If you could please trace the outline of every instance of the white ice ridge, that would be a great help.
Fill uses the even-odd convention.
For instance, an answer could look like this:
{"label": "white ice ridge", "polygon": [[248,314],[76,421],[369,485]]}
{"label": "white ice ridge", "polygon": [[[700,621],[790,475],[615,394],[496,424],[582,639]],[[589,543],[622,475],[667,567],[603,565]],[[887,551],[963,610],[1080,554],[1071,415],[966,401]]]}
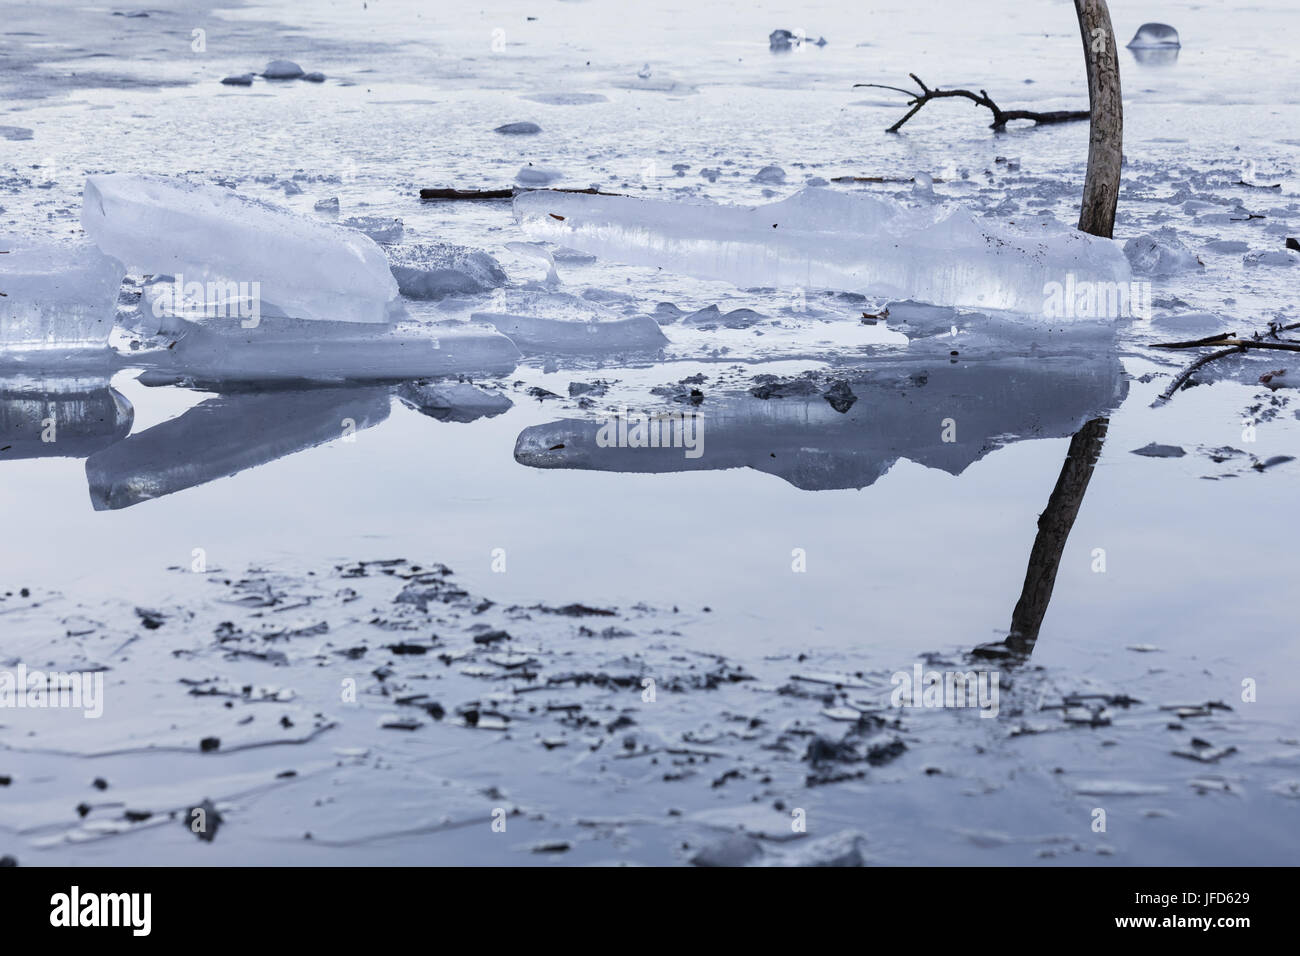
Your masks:
{"label": "white ice ridge", "polygon": [[67,245],[0,237],[0,352],[48,348],[72,350],[105,348],[115,320],[115,308],[124,273],[124,265],[87,243]]}
{"label": "white ice ridge", "polygon": [[728,281],[741,288],[836,289],[958,307],[1004,310],[1028,316],[1044,316],[1048,284],[1064,285],[1071,274],[1076,281],[1128,283],[1130,269],[1119,244],[1056,225],[1019,226],[980,218],[960,207],[910,208],[888,199],[809,187],[783,201],[756,207],[727,206],[538,191],[519,195],[514,202],[515,217],[527,234],[631,265],[656,267],[701,278]]}
{"label": "white ice ridge", "polygon": [[[357,231],[298,215],[284,208],[240,195],[229,189],[161,177],[117,174],[88,177],[84,191],[82,221],[85,231],[102,251],[121,260],[133,271],[184,277],[182,281],[216,289],[205,304],[221,316],[229,298],[245,304],[252,289],[262,311],[304,319],[382,323],[399,316],[398,289],[383,252],[373,240]],[[222,296],[221,289],[237,290],[232,296]]]}

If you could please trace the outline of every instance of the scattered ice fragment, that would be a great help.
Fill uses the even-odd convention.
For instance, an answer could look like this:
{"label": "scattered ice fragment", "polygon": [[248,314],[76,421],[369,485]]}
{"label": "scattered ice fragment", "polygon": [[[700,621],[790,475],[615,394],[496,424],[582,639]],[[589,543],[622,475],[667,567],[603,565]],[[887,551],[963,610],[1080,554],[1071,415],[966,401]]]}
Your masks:
{"label": "scattered ice fragment", "polygon": [[402,295],[417,299],[437,299],[454,294],[476,294],[501,287],[507,282],[507,276],[497,260],[488,253],[449,243],[434,242],[391,246],[386,249],[392,274]]}
{"label": "scattered ice fragment", "polygon": [[1128,49],[1145,49],[1181,47],[1178,32],[1173,27],[1162,23],[1149,22],[1141,25],[1128,45]]}
{"label": "scattered ice fragment", "polygon": [[535,166],[530,165],[521,168],[514,179],[521,185],[530,186],[546,186],[561,179],[563,174],[557,170],[549,167]]}
{"label": "scattered ice fragment", "polygon": [[1061,287],[1071,275],[1078,281],[1127,284],[1132,276],[1119,244],[1055,225],[1018,226],[990,223],[959,207],[907,208],[885,198],[808,188],[783,201],[764,206],[745,207],[547,192],[524,193],[514,199],[515,216],[527,233],[614,260],[730,282],[740,287],[827,288],[914,299],[941,305],[1004,310],[1043,318],[1053,283]]}
{"label": "scattered ice fragment", "polygon": [[1249,251],[1249,244],[1243,241],[1233,240],[1215,240],[1205,244],[1204,248],[1208,251],[1223,254],[1244,253]]}
{"label": "scattered ice fragment", "polygon": [[506,249],[534,258],[539,259],[547,265],[548,271],[543,283],[547,289],[556,289],[560,284],[560,279],[557,272],[555,258],[547,248],[537,243],[515,242],[506,243]]}
{"label": "scattered ice fragment", "polygon": [[0,125],[0,138],[12,141],[21,141],[33,139],[33,130],[29,128],[5,125]]}
{"label": "scattered ice fragment", "polygon": [[391,244],[400,242],[404,233],[404,225],[401,219],[386,217],[364,216],[344,219],[341,224],[345,227],[359,231],[378,243],[383,244]]}
{"label": "scattered ice fragment", "polygon": [[1183,457],[1186,453],[1182,447],[1173,445],[1166,445],[1152,442],[1147,445],[1130,451],[1135,454],[1147,457],[1170,458]]}
{"label": "scattered ice fragment", "polygon": [[1124,253],[1134,273],[1144,275],[1170,275],[1203,267],[1201,261],[1174,235],[1157,233],[1131,238],[1124,244]]}
{"label": "scattered ice fragment", "polygon": [[88,243],[60,244],[0,236],[0,323],[0,356],[20,350],[47,349],[81,350],[105,348],[115,320],[116,305],[125,270],[123,264]]}
{"label": "scattered ice fragment", "polygon": [[537,123],[526,121],[505,124],[494,129],[494,132],[506,135],[529,135],[541,133],[541,128]]}
{"label": "scattered ice fragment", "polygon": [[306,73],[301,77],[304,81],[316,83],[323,83],[327,77],[323,73],[315,71]]}
{"label": "scattered ice fragment", "polygon": [[1284,250],[1271,250],[1263,252],[1251,253],[1243,257],[1243,264],[1248,267],[1267,266],[1276,266],[1289,267],[1295,265],[1298,259],[1289,252]]}
{"label": "scattered ice fragment", "polygon": [[251,86],[255,76],[251,73],[240,74],[227,76],[220,81],[222,85],[235,86]]}
{"label": "scattered ice fragment", "polygon": [[340,203],[338,197],[331,197],[316,202],[313,207],[316,212],[337,217],[340,210]]}
{"label": "scattered ice fragment", "polygon": [[785,172],[781,167],[774,165],[768,165],[759,170],[752,178],[751,181],[756,183],[777,185],[785,183]]}
{"label": "scattered ice fragment", "polygon": [[224,188],[159,177],[115,174],[87,178],[82,211],[82,227],[101,250],[140,272],[172,275],[211,288],[227,289],[231,283],[256,284],[262,314],[279,312],[299,318],[352,322],[385,323],[402,313],[396,284],[382,250],[372,240],[356,231],[295,214],[284,208],[236,194]]}
{"label": "scattered ice fragment", "polygon": [[280,59],[268,62],[262,73],[263,77],[269,79],[293,79],[303,77],[305,73],[298,64],[292,61]]}
{"label": "scattered ice fragment", "polygon": [[521,98],[531,101],[551,105],[587,105],[602,102],[607,102],[608,98],[602,94],[574,92],[557,92],[553,93],[541,93],[527,95]]}
{"label": "scattered ice fragment", "polygon": [[464,423],[485,417],[495,417],[512,407],[511,400],[498,392],[488,391],[466,382],[425,384],[407,383],[399,387],[396,394],[402,402],[413,409],[438,420]]}
{"label": "scattered ice fragment", "polygon": [[762,856],[763,851],[757,840],[742,833],[734,833],[709,844],[692,856],[690,862],[699,867],[732,867],[743,866]]}

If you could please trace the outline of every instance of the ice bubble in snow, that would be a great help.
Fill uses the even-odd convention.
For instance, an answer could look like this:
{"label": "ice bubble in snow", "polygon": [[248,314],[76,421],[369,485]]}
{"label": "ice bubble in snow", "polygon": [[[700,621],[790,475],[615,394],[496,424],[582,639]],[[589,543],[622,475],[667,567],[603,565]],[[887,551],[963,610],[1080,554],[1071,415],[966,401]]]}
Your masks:
{"label": "ice bubble in snow", "polygon": [[1128,284],[1131,271],[1119,244],[1052,223],[1014,226],[976,217],[962,207],[909,208],[886,198],[809,188],[779,202],[755,208],[549,192],[522,193],[514,201],[515,216],[527,234],[628,264],[655,267],[700,278],[723,280],[742,288],[833,289],[960,307],[1002,310],[1028,316],[1044,316],[1051,288],[1068,280]]}
{"label": "ice bubble in snow", "polygon": [[87,243],[68,245],[0,237],[0,338],[0,355],[19,350],[43,348],[73,350],[105,348],[114,323],[118,293],[126,271],[122,263]]}
{"label": "ice bubble in snow", "polygon": [[236,283],[255,290],[264,313],[277,311],[298,318],[353,322],[385,323],[402,314],[397,286],[382,250],[368,237],[351,229],[301,216],[281,207],[246,197],[224,188],[159,177],[117,174],[88,177],[83,195],[82,226],[101,251],[118,259],[137,272],[178,276],[218,292]]}
{"label": "ice bubble in snow", "polygon": [[541,127],[536,123],[524,121],[506,124],[495,128],[494,132],[507,135],[529,135],[541,133]]}
{"label": "ice bubble in snow", "polygon": [[399,326],[380,326],[264,317],[256,328],[244,328],[239,320],[222,319],[187,328],[176,344],[163,352],[157,368],[148,373],[147,384],[161,384],[168,381],[186,381],[196,385],[328,383],[336,384],[410,380],[457,374],[500,374],[515,369],[520,351],[505,335],[464,325],[413,329]]}
{"label": "ice bubble in snow", "polygon": [[305,73],[298,64],[289,60],[274,60],[268,62],[262,73],[263,77],[269,79],[293,79],[303,77]]}
{"label": "ice bubble in snow", "polygon": [[1143,235],[1129,239],[1124,246],[1124,253],[1134,273],[1145,275],[1171,275],[1203,267],[1201,261],[1176,237],[1170,234],[1158,233]]}
{"label": "ice bubble in snow", "polygon": [[562,175],[559,171],[548,167],[525,166],[520,169],[515,178],[520,185],[531,186],[545,186],[561,179]]}
{"label": "ice bubble in snow", "polygon": [[507,297],[504,310],[477,312],[471,315],[472,320],[493,325],[523,350],[585,353],[610,350],[658,350],[668,341],[653,316],[646,315],[624,318],[571,294],[519,292]]}
{"label": "ice bubble in snow", "polygon": [[507,276],[497,260],[488,253],[449,243],[439,242],[392,246],[387,249],[390,267],[402,295],[416,299],[438,299],[455,294],[477,294],[499,288],[507,282]]}
{"label": "ice bubble in snow", "polygon": [[1140,26],[1127,48],[1132,49],[1156,49],[1181,47],[1177,30],[1167,24],[1159,23],[1145,23]]}
{"label": "ice bubble in snow", "polygon": [[362,232],[376,242],[382,244],[390,244],[400,242],[404,234],[404,225],[402,220],[395,218],[368,216],[362,217],[352,217],[342,221],[343,226]]}

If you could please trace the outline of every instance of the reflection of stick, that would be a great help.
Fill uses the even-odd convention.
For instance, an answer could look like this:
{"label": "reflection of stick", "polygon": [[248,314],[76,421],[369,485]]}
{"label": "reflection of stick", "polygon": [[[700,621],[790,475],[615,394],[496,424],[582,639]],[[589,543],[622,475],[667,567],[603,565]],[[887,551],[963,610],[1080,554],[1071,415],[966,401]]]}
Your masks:
{"label": "reflection of stick", "polygon": [[1010,654],[1027,656],[1032,652],[1051,597],[1063,550],[1080,508],[1107,433],[1108,419],[1098,418],[1087,422],[1073,437],[1063,466],[1046,508],[1039,517],[1038,530],[1031,553],[1021,594],[1012,614],[1010,632],[1005,642],[974,649],[975,656],[996,657]]}
{"label": "reflection of stick", "polygon": [[1183,385],[1191,376],[1198,369],[1211,361],[1231,355],[1238,354],[1244,351],[1239,347],[1235,346],[1202,357],[1187,368],[1169,385],[1153,403],[1153,407],[1169,400]]}

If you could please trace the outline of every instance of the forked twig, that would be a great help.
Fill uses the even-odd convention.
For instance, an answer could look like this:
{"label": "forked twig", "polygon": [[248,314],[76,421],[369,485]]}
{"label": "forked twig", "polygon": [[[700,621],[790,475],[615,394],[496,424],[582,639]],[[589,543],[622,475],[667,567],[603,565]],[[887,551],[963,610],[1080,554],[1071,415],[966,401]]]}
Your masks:
{"label": "forked twig", "polygon": [[915,73],[908,75],[919,86],[919,93],[906,89],[882,84],[868,83],[854,84],[855,88],[862,87],[878,88],[903,93],[909,97],[906,105],[912,108],[886,132],[895,133],[928,102],[935,99],[955,97],[965,98],[992,111],[994,120],[989,128],[1003,130],[1008,122],[1014,120],[1027,120],[1042,125],[1090,119],[1089,110],[1075,111],[1055,111],[1043,112],[1024,110],[1002,110],[982,88],[977,94],[965,89],[946,90],[928,87]]}

